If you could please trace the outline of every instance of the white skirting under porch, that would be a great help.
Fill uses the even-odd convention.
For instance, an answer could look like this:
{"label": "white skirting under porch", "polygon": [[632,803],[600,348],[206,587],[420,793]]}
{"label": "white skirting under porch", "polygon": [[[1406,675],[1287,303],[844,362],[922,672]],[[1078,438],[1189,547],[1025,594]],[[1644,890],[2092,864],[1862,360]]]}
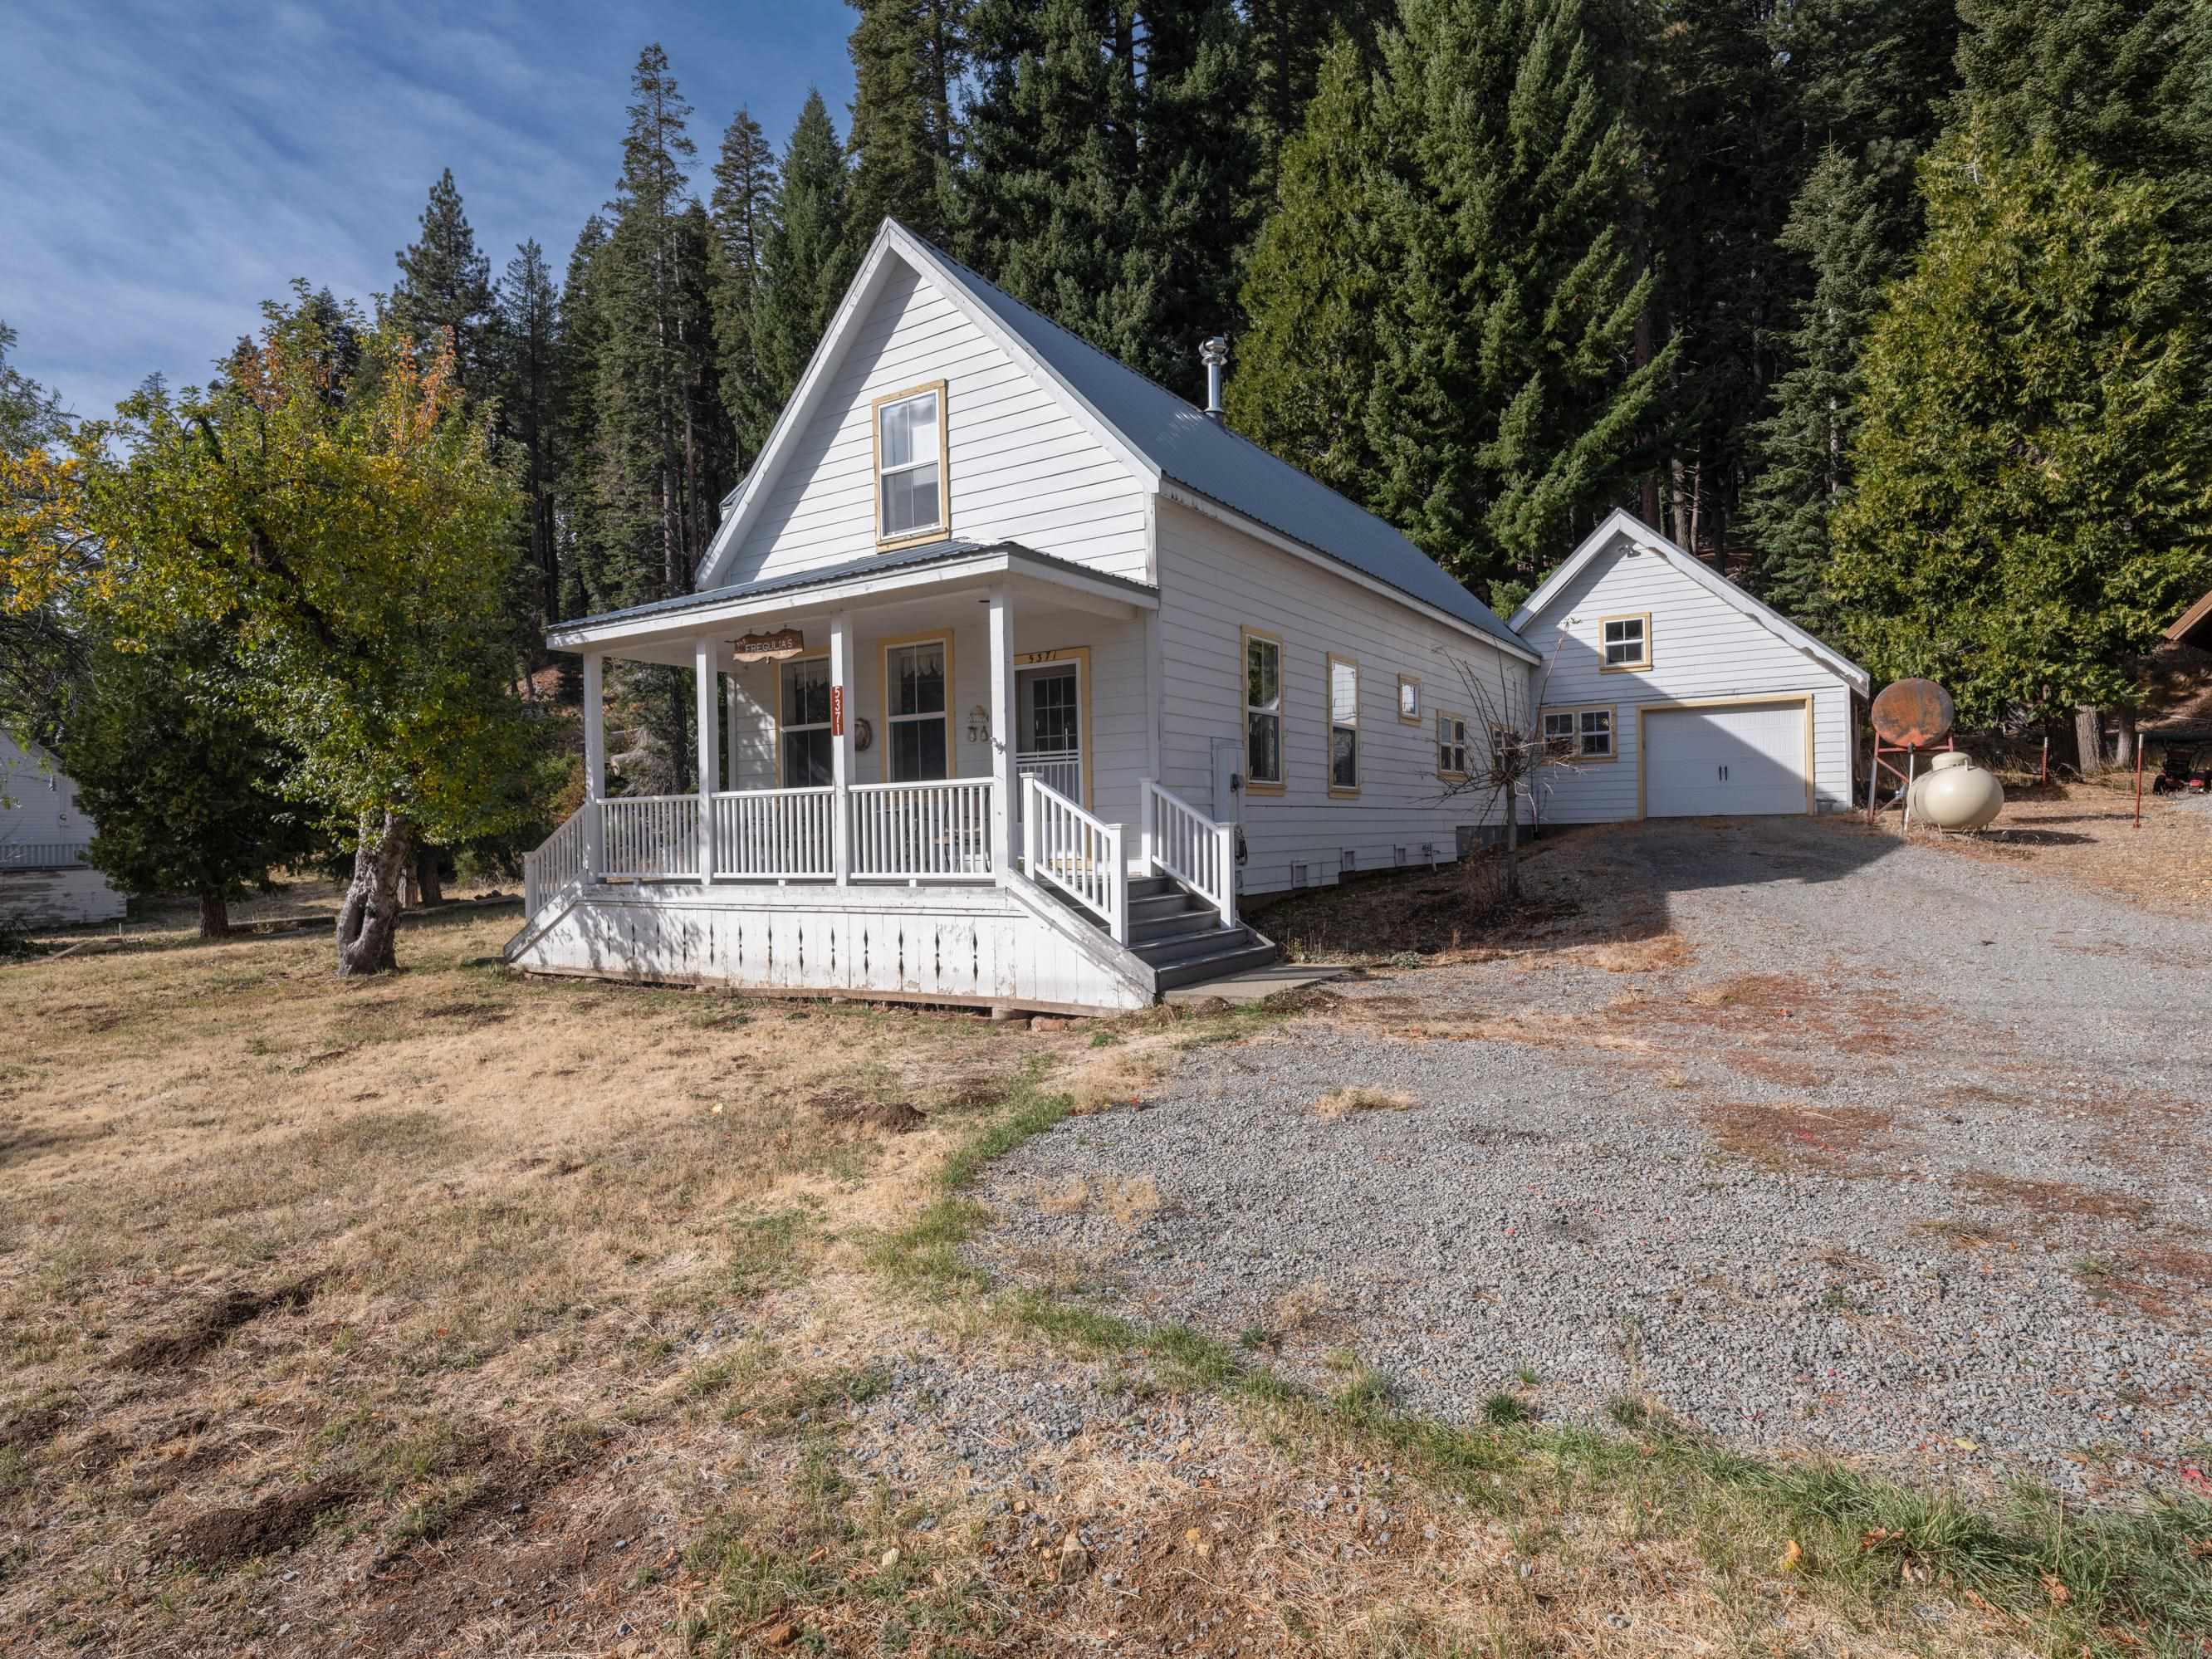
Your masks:
{"label": "white skirting under porch", "polygon": [[1040,910],[1008,887],[983,884],[964,886],[702,884],[690,882],[587,883],[518,937],[507,951],[509,963],[526,970],[683,983],[717,983],[753,990],[1091,1013],[1143,1007],[1152,1000],[1152,990],[1115,968],[1109,943],[1080,939],[1081,924]]}

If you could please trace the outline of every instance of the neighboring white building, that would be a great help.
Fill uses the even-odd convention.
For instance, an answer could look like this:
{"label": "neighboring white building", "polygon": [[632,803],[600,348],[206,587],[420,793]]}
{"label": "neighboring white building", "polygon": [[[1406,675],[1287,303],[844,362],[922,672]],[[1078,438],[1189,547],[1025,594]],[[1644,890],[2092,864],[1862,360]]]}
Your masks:
{"label": "neighboring white building", "polygon": [[0,731],[0,923],[14,926],[56,926],[103,922],[123,916],[126,902],[101,873],[84,865],[82,856],[96,828],[76,804],[77,787],[48,752],[35,746],[27,750]]}
{"label": "neighboring white building", "polygon": [[1535,675],[1545,729],[1564,757],[1546,773],[1537,813],[1544,822],[1570,823],[1666,817],[1765,815],[1846,810],[1854,798],[1853,698],[1869,695],[1867,673],[1629,514],[1614,512],[1514,614],[1510,625],[1542,659]]}
{"label": "neighboring white building", "polygon": [[[1346,872],[1449,862],[1482,805],[1449,786],[1482,761],[1469,674],[1500,704],[1526,692],[1544,657],[1395,530],[1052,323],[887,221],[747,479],[731,499],[692,595],[561,624],[549,642],[583,656],[588,802],[528,863],[526,922],[507,955],[532,969],[1033,1007],[1121,1008],[1273,958],[1238,914],[1241,896],[1335,882]],[[647,799],[607,797],[600,690],[608,657],[690,668],[700,714],[699,794]]]}

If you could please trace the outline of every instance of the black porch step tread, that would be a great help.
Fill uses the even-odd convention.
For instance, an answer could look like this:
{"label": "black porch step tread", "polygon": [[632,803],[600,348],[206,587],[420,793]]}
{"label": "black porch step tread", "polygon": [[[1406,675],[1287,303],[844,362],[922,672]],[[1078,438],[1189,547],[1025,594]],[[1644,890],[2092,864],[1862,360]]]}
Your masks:
{"label": "black porch step tread", "polygon": [[1158,969],[1155,979],[1156,989],[1163,991],[1235,975],[1274,962],[1279,955],[1276,947],[1255,941],[1240,948],[1183,959]]}

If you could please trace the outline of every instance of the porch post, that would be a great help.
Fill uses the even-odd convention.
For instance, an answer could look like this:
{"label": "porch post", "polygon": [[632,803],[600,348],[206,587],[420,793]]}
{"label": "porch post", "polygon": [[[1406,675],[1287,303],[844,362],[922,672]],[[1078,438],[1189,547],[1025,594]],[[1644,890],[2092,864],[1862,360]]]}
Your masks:
{"label": "porch post", "polygon": [[1002,581],[991,587],[988,601],[988,628],[991,672],[989,711],[994,784],[991,802],[990,847],[993,867],[1001,883],[1013,865],[1012,829],[1015,811],[1014,792],[1017,774],[1016,696],[1012,641],[1012,611],[1006,585]]}
{"label": "porch post", "polygon": [[696,746],[699,803],[697,838],[699,879],[703,885],[712,883],[715,862],[713,814],[720,745],[717,652],[715,640],[702,636],[694,641],[696,715]]}
{"label": "porch post", "polygon": [[[852,728],[856,712],[853,644],[849,612],[839,611],[830,617],[830,676],[833,694],[840,702],[839,716],[833,726],[832,747],[833,808],[831,820],[832,861],[836,883],[840,886],[850,884],[852,842],[849,809],[854,750]],[[888,746],[888,732],[883,738]]]}
{"label": "porch post", "polygon": [[604,659],[599,653],[586,653],[583,658],[582,700],[586,765],[585,835],[586,868],[592,879],[600,878],[605,869],[603,844],[604,820],[602,804],[605,798],[605,757],[603,672]]}

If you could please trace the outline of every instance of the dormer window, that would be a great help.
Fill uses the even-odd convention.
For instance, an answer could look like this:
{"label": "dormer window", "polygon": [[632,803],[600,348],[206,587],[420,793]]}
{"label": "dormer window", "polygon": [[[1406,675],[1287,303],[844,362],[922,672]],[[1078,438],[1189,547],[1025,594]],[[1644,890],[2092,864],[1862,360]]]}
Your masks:
{"label": "dormer window", "polygon": [[948,525],[943,381],[877,399],[874,404],[874,448],[877,478],[878,538],[879,544],[907,543],[944,532]]}

